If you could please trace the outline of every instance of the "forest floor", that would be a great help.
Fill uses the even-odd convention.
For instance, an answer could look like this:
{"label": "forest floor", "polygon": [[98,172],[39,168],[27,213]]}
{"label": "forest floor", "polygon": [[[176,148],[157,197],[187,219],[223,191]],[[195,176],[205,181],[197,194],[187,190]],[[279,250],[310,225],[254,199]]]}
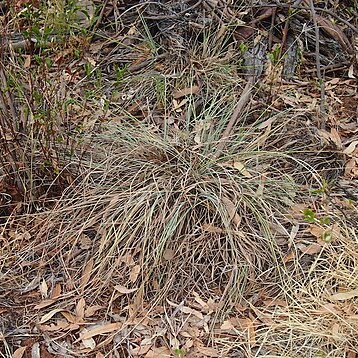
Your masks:
{"label": "forest floor", "polygon": [[317,357],[358,358],[358,70],[358,7],[356,1],[312,1],[280,2],[212,0],[148,1],[89,0],[67,1],[16,0],[0,1],[1,45],[0,80],[0,357],[291,357]]}

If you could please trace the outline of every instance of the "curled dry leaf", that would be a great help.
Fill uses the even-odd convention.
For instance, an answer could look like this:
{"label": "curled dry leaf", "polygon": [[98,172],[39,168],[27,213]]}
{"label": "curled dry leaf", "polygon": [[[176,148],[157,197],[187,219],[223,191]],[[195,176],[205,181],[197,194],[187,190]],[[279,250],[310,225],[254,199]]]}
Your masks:
{"label": "curled dry leaf", "polygon": [[76,340],[77,343],[80,340],[85,340],[94,337],[98,335],[109,333],[116,331],[117,331],[121,328],[123,324],[120,322],[116,322],[118,323],[111,323],[107,324],[91,329],[86,330],[86,332],[82,332],[81,331],[79,340]]}
{"label": "curled dry leaf", "polygon": [[222,203],[223,203],[228,213],[229,217],[234,223],[237,227],[240,225],[241,221],[241,217],[237,213],[235,204],[228,198],[227,197],[223,197],[222,199]]}
{"label": "curled dry leaf", "polygon": [[219,353],[217,349],[209,347],[198,346],[197,349],[203,356],[204,357],[212,357],[214,358],[219,357]]}
{"label": "curled dry leaf", "polygon": [[33,308],[37,310],[38,310],[49,306],[56,302],[56,300],[52,299],[47,299],[42,301]]}
{"label": "curled dry leaf", "polygon": [[66,311],[63,309],[55,309],[42,316],[42,317],[40,321],[40,324],[42,324],[48,321],[55,315],[60,312]]}
{"label": "curled dry leaf", "polygon": [[248,170],[246,169],[245,164],[239,161],[234,161],[234,168],[238,170],[242,175],[248,178],[252,178],[252,176]]}
{"label": "curled dry leaf", "polygon": [[[88,338],[86,339],[82,339],[82,344],[83,344],[85,348],[93,350],[96,346],[96,343],[93,338]],[[88,333],[88,330],[84,328],[82,332],[83,333]]]}
{"label": "curled dry leaf", "polygon": [[195,85],[194,86],[181,89],[174,91],[173,96],[174,99],[178,99],[191,94],[195,94],[199,92],[200,89],[199,86]]}
{"label": "curled dry leaf", "polygon": [[94,263],[94,261],[92,257],[86,264],[83,270],[80,282],[80,286],[82,290],[83,291],[85,287],[88,283],[89,282],[93,267]]}
{"label": "curled dry leaf", "polygon": [[131,354],[134,356],[141,356],[147,353],[151,349],[152,345],[152,344],[148,345],[142,345],[131,350]]}
{"label": "curled dry leaf", "polygon": [[84,317],[85,309],[86,304],[84,299],[82,297],[78,302],[75,309],[76,316],[81,319],[85,318]]}
{"label": "curled dry leaf", "polygon": [[297,246],[300,251],[304,254],[313,255],[317,253],[321,252],[322,248],[323,248],[320,244],[316,243],[310,245],[298,244]]}
{"label": "curled dry leaf", "polygon": [[138,288],[134,288],[130,289],[125,287],[125,286],[120,285],[116,285],[115,287],[114,285],[114,289],[120,293],[123,294],[129,294],[134,292],[138,290]]}
{"label": "curled dry leaf", "polygon": [[350,143],[348,147],[343,150],[343,153],[347,155],[351,155],[355,150],[358,144],[358,141],[354,141]]}
{"label": "curled dry leaf", "polygon": [[47,298],[48,294],[48,286],[44,278],[41,283],[39,288],[40,290],[40,292],[42,296],[42,298]]}
{"label": "curled dry leaf", "polygon": [[132,267],[129,277],[130,277],[130,280],[133,284],[136,281],[141,270],[141,269],[140,265],[136,265]]}
{"label": "curled dry leaf", "polygon": [[99,310],[103,308],[104,307],[99,305],[95,305],[93,306],[87,307],[85,311],[85,317],[91,317]]}
{"label": "curled dry leaf", "polygon": [[28,347],[21,347],[17,349],[16,349],[13,354],[12,357],[13,358],[22,358],[22,357],[24,354],[27,348]]}

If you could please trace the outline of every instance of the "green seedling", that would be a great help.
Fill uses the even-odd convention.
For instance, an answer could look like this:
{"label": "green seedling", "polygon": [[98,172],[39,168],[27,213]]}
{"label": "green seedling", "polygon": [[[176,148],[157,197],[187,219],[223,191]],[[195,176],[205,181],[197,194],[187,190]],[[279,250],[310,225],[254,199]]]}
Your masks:
{"label": "green seedling", "polygon": [[275,45],[272,50],[268,55],[269,60],[270,60],[273,65],[277,65],[280,62],[281,58],[281,46],[279,45]]}
{"label": "green seedling", "polygon": [[303,213],[305,221],[309,223],[313,223],[317,221],[316,214],[312,209],[307,208],[303,210]]}

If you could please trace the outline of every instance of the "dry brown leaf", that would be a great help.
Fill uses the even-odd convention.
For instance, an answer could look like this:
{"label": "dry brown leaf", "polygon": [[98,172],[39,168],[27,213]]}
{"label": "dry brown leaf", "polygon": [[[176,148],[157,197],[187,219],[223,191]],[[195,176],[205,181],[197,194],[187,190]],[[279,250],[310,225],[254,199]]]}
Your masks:
{"label": "dry brown leaf", "polygon": [[114,289],[120,293],[123,294],[129,294],[134,292],[138,290],[138,288],[130,288],[132,289],[127,288],[124,286],[120,285],[116,285],[115,287],[114,285]]}
{"label": "dry brown leaf", "polygon": [[329,299],[335,301],[347,300],[358,296],[358,288],[350,291],[344,292],[343,292],[332,295]]}
{"label": "dry brown leaf", "polygon": [[342,141],[338,131],[334,128],[331,128],[330,135],[331,140],[335,143],[338,149],[341,150],[342,148]]}
{"label": "dry brown leaf", "polygon": [[357,162],[355,158],[351,158],[353,159],[348,160],[345,166],[344,176],[351,178],[352,177],[356,178],[357,176],[355,172],[355,170],[357,166]]}
{"label": "dry brown leaf", "polygon": [[276,306],[287,307],[287,302],[285,300],[277,299],[274,299],[270,300],[266,300],[262,302],[264,303],[266,307]]}
{"label": "dry brown leaf", "polygon": [[94,263],[94,261],[92,257],[86,264],[83,270],[82,275],[80,282],[80,287],[82,290],[83,291],[85,287],[88,283],[89,282],[93,267]]}
{"label": "dry brown leaf", "polygon": [[41,283],[39,288],[40,290],[40,292],[42,296],[42,298],[47,298],[48,294],[48,286],[44,278]]}
{"label": "dry brown leaf", "polygon": [[102,326],[94,328],[95,329],[90,329],[89,328],[87,332],[80,333],[80,337],[79,339],[74,342],[76,342],[94,337],[98,335],[109,333],[116,331],[117,331],[121,328],[123,324],[120,322],[115,322],[117,323],[112,323],[106,324]]}
{"label": "dry brown leaf", "polygon": [[[52,332],[61,331],[70,328],[70,324],[64,321],[60,320],[59,320],[55,323],[57,324],[45,325],[40,325],[41,332],[42,331]],[[76,327],[79,328],[79,326]]]}
{"label": "dry brown leaf", "polygon": [[75,324],[79,323],[79,318],[71,313],[67,311],[63,311],[62,313],[61,311],[61,315],[65,318],[66,318],[68,322]]}
{"label": "dry brown leaf", "polygon": [[310,233],[318,239],[321,239],[324,234],[326,230],[323,228],[317,225],[310,225],[309,230]]}
{"label": "dry brown leaf", "polygon": [[22,358],[22,357],[25,352],[27,348],[28,347],[21,347],[17,349],[16,349],[13,354],[12,357],[13,358]]}
{"label": "dry brown leaf", "polygon": [[245,164],[239,161],[234,161],[234,165],[233,163],[234,168],[238,170],[242,175],[248,178],[252,178],[252,176],[248,170],[246,169]]}
{"label": "dry brown leaf", "polygon": [[231,321],[229,320],[225,320],[220,327],[221,330],[231,330],[235,328]]}
{"label": "dry brown leaf", "polygon": [[61,289],[62,291],[61,284],[57,283],[59,284],[56,284],[53,288],[51,293],[51,297],[49,298],[53,299],[58,298],[61,294]]}
{"label": "dry brown leaf", "polygon": [[303,254],[313,255],[318,253],[321,252],[322,248],[322,247],[320,244],[316,243],[309,245],[296,245]]}
{"label": "dry brown leaf", "polygon": [[145,358],[171,358],[172,356],[171,352],[167,347],[163,346],[164,347],[154,347],[148,351],[148,352],[145,356]]}
{"label": "dry brown leaf", "polygon": [[130,277],[130,280],[133,284],[136,281],[141,270],[141,266],[140,265],[136,265],[132,267],[129,277]]}
{"label": "dry brown leaf", "polygon": [[51,319],[54,315],[60,312],[62,312],[65,310],[63,309],[54,309],[43,316],[40,321],[40,324],[42,324],[46,322]]}
{"label": "dry brown leaf", "polygon": [[183,314],[188,314],[193,315],[198,318],[202,320],[204,318],[202,313],[196,310],[186,306],[180,306],[179,308],[181,312],[185,313]]}
{"label": "dry brown leaf", "polygon": [[287,253],[283,259],[283,262],[286,263],[294,260],[296,256],[294,251],[289,251],[291,252]]}
{"label": "dry brown leaf", "polygon": [[53,299],[47,299],[42,301],[33,308],[38,310],[46,307],[47,307],[51,305],[55,302],[57,301]]}
{"label": "dry brown leaf", "polygon": [[355,150],[358,144],[358,140],[351,142],[348,147],[343,150],[343,153],[347,155],[348,155],[352,154]]}
{"label": "dry brown leaf", "polygon": [[203,232],[204,231],[212,233],[222,233],[223,231],[222,229],[213,225],[206,223],[202,225]]}
{"label": "dry brown leaf", "polygon": [[103,306],[97,305],[93,305],[95,306],[91,306],[86,308],[84,316],[87,317],[91,317],[99,310],[103,308]]}
{"label": "dry brown leaf", "polygon": [[207,303],[203,300],[202,300],[197,292],[193,291],[194,299],[197,303],[199,303],[202,308],[207,312],[211,311],[210,310],[210,309]]}
{"label": "dry brown leaf", "polygon": [[31,65],[31,57],[32,56],[28,55],[23,56],[25,57],[24,66],[25,69],[29,68]]}
{"label": "dry brown leaf", "polygon": [[219,354],[217,349],[209,347],[197,346],[199,347],[196,347],[199,352],[205,357],[212,357],[214,358],[219,357]]}
{"label": "dry brown leaf", "polygon": [[[84,347],[89,349],[92,350],[96,347],[96,343],[93,338],[88,338],[86,339],[82,339],[82,343]],[[84,328],[82,332],[80,333],[88,333],[88,330]]]}
{"label": "dry brown leaf", "polygon": [[148,345],[142,345],[138,347],[131,350],[131,354],[134,356],[140,356],[145,354],[151,349],[152,345],[152,344]]}
{"label": "dry brown leaf", "polygon": [[84,317],[85,312],[85,308],[86,304],[84,299],[82,298],[81,297],[77,304],[75,310],[76,316],[81,319],[85,318]]}
{"label": "dry brown leaf", "polygon": [[195,86],[184,88],[185,89],[180,89],[173,92],[173,97],[174,99],[178,99],[191,94],[195,94],[199,92],[200,89],[199,86],[193,85]]}
{"label": "dry brown leaf", "polygon": [[228,213],[229,217],[234,223],[237,227],[240,225],[241,221],[241,217],[237,213],[235,204],[228,198],[223,196],[222,201]]}

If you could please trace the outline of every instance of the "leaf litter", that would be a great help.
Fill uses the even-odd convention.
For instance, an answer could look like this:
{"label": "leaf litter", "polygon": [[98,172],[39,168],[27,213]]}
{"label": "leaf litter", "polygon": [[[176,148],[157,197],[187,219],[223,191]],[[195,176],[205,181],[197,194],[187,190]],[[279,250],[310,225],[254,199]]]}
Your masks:
{"label": "leaf litter", "polygon": [[[39,205],[39,213],[23,211],[26,195],[14,183],[1,179],[2,239],[1,257],[4,269],[12,273],[1,279],[6,304],[2,308],[5,343],[13,357],[67,354],[102,356],[191,357],[254,356],[276,354],[304,357],[322,354],[356,356],[357,313],[354,305],[357,295],[357,212],[354,204],[357,197],[357,105],[356,66],[351,33],[358,33],[352,9],[329,0],[324,8],[316,4],[313,14],[307,0],[298,7],[279,3],[268,7],[255,2],[251,6],[225,1],[173,2],[144,4],[85,1],[79,24],[82,30],[63,28],[64,38],[54,36],[47,50],[25,46],[20,32],[31,31],[31,20],[22,17],[26,10],[40,22],[47,18],[36,2],[19,2],[7,12],[18,11],[16,21],[6,21],[7,33],[1,38],[5,51],[21,48],[25,53],[17,79],[35,76],[32,86],[41,88],[45,98],[30,108],[40,118],[42,108],[56,108],[64,123],[54,121],[47,134],[58,133],[65,127],[71,129],[71,137],[55,138],[49,149],[42,121],[37,122],[39,144],[30,162],[50,165],[55,175],[52,179],[35,172],[36,183],[54,183],[61,178],[61,183],[33,191],[31,205]],[[233,129],[222,136],[248,77],[265,69]],[[289,216],[292,201],[293,185],[282,190],[280,178],[301,183],[293,201],[315,213],[315,220],[328,215],[333,224],[305,222],[301,209]],[[54,156],[63,142],[84,143],[83,152],[66,148],[75,156],[68,162]],[[107,124],[135,122],[135,130],[124,133],[128,138],[116,144],[121,131],[106,131]],[[54,87],[38,81],[39,59],[45,52],[48,60],[42,70]],[[25,105],[27,98],[13,106],[13,93],[2,100],[2,112]],[[325,97],[317,88],[317,57],[324,72]],[[260,40],[266,45],[265,53],[253,62],[249,55]],[[16,133],[24,131],[20,127],[3,131],[6,144],[15,142]],[[140,180],[121,181],[121,191],[111,196],[117,180],[131,174]],[[327,109],[323,125],[316,108],[323,100]],[[293,35],[300,49],[289,51],[289,37]],[[283,68],[294,52],[293,73]],[[73,175],[65,170],[80,163],[84,167]],[[320,39],[315,38],[313,19],[318,23]],[[21,84],[29,98],[39,95]],[[22,107],[22,121],[26,124],[28,108]],[[9,171],[6,163],[1,162],[1,176]],[[5,75],[16,69],[6,62]],[[66,104],[53,97],[53,93],[61,94]],[[26,316],[26,325],[12,326]],[[29,334],[37,338],[30,344],[25,341]],[[148,173],[156,179],[147,187]],[[186,217],[177,219],[190,208],[195,208]],[[147,138],[139,139],[142,124]],[[143,248],[141,239],[154,241]],[[145,192],[159,192],[158,196],[144,196]],[[325,45],[313,52],[318,40]],[[171,233],[175,232],[179,240],[173,242]],[[93,185],[98,179],[103,191]],[[306,197],[306,188],[316,193]],[[269,259],[275,251],[277,263]],[[168,143],[179,150],[167,150]],[[96,6],[100,17],[93,17]],[[20,171],[26,173],[26,161]],[[156,134],[163,133],[165,142]],[[23,138],[32,138],[26,131]],[[62,82],[61,90],[54,84]],[[85,31],[91,25],[92,34]]]}

